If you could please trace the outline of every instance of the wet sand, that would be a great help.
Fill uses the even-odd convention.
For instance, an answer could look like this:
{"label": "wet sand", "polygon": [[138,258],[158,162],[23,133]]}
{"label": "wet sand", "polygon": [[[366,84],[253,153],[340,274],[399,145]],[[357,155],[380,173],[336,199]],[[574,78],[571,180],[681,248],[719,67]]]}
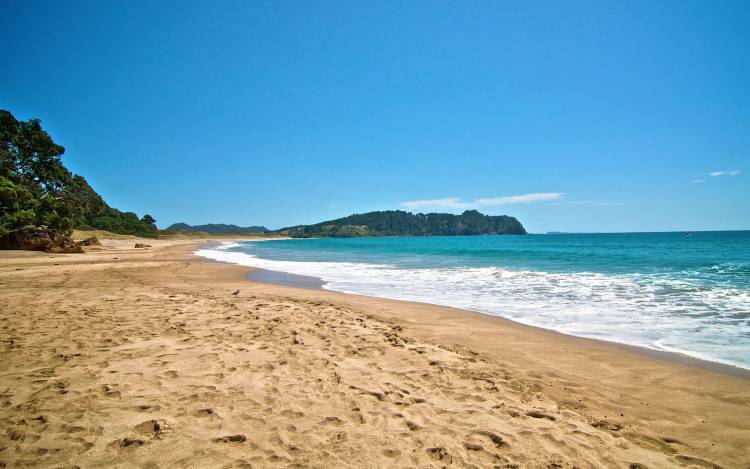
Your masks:
{"label": "wet sand", "polygon": [[687,360],[683,363],[641,350],[559,334],[475,313],[431,305],[379,299],[247,280],[247,268],[211,262],[190,254],[197,244],[193,240],[156,242],[151,250],[135,250],[129,241],[108,241],[106,248],[81,255],[0,252],[0,424],[0,460],[8,467],[290,467],[748,467],[750,463],[750,380]]}

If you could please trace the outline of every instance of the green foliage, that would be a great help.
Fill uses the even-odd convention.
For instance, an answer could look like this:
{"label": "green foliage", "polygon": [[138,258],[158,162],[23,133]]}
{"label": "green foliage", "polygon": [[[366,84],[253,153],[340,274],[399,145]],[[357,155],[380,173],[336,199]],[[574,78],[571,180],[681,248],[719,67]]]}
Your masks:
{"label": "green foliage", "polygon": [[354,215],[318,224],[286,228],[279,231],[293,237],[352,237],[375,236],[443,236],[493,234],[526,234],[524,227],[516,218],[504,215],[498,216],[484,215],[475,210],[469,210],[460,215],[442,213],[414,214],[400,211],[380,211]]}
{"label": "green foliage", "polygon": [[113,208],[107,207],[102,214],[91,214],[85,218],[87,227],[109,231],[114,233],[129,234],[144,237],[154,238],[157,237],[157,230],[154,225],[138,219],[137,215],[131,212],[122,212]]}
{"label": "green foliage", "polygon": [[32,208],[34,203],[34,199],[31,193],[23,186],[16,185],[13,181],[3,176],[0,176],[0,211],[5,212],[13,212]]}
{"label": "green foliage", "polygon": [[71,173],[62,163],[61,157],[65,150],[62,146],[55,144],[47,132],[43,130],[39,120],[19,121],[8,111],[0,109],[0,232],[28,225],[45,225],[51,228],[65,231],[74,228],[99,228],[117,233],[156,237],[155,219],[147,215],[141,221],[134,213],[124,213],[109,207],[82,176]]}

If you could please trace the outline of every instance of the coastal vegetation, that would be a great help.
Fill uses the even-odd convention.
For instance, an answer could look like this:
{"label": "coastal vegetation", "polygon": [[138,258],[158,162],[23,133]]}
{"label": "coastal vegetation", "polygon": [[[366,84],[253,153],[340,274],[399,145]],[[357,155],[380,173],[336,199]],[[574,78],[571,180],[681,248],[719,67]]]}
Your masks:
{"label": "coastal vegetation", "polygon": [[19,121],[8,110],[0,110],[0,235],[26,226],[43,226],[66,233],[72,229],[100,229],[115,233],[154,238],[158,235],[154,218],[147,214],[140,218],[134,212],[124,212],[109,206],[97,192],[91,187],[83,176],[74,174],[66,168],[61,160],[66,148],[55,143],[52,138],[42,127],[38,119]]}
{"label": "coastal vegetation", "polygon": [[485,215],[475,210],[468,210],[459,215],[444,213],[415,214],[400,210],[378,211],[353,215],[312,225],[304,225],[279,229],[280,234],[296,238],[321,237],[355,237],[378,236],[439,236],[505,234],[526,234],[524,227],[515,217],[505,215],[495,216]]}

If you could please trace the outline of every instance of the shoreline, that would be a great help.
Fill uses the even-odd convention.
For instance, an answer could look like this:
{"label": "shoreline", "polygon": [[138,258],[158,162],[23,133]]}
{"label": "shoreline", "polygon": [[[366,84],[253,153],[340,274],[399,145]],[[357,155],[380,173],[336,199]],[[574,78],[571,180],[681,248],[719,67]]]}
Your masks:
{"label": "shoreline", "polygon": [[138,250],[128,241],[81,254],[0,253],[0,315],[6,327],[0,330],[0,389],[4,390],[0,420],[8,430],[0,436],[0,460],[10,466],[54,467],[64,465],[123,467],[128,465],[260,467],[298,465],[317,467],[416,466],[629,467],[746,467],[750,461],[743,447],[750,432],[750,385],[747,379],[659,358],[615,344],[570,336],[474,312],[433,305],[299,288],[247,280],[248,268],[194,256],[197,241],[156,242],[152,249]]}
{"label": "shoreline", "polygon": [[[409,303],[414,303],[454,309],[472,314],[477,314],[506,321],[550,333],[621,347],[632,352],[636,352],[688,366],[693,366],[750,380],[750,368],[745,368],[741,366],[691,355],[689,352],[666,350],[614,340],[609,340],[571,334],[553,329],[514,320],[497,314],[476,310],[461,308],[424,301],[413,301],[383,296],[376,296],[323,288],[326,282],[320,278],[261,268],[208,258],[196,254],[197,250],[210,248],[208,244],[197,247],[192,253],[196,257],[247,269],[247,280],[289,287],[318,290],[341,294]],[[244,241],[235,239],[233,241]]]}
{"label": "shoreline", "polygon": [[[575,335],[539,326],[524,323],[495,314],[420,301],[412,301],[333,290],[329,290],[322,287],[325,283],[322,279],[315,277],[308,277],[284,272],[245,266],[228,262],[213,260],[214,262],[237,266],[248,270],[247,275],[247,281],[264,283],[291,288],[308,289],[330,292],[336,294],[400,302],[407,304],[411,303],[431,306],[441,308],[449,308],[468,314],[477,314],[482,316],[512,323],[516,325],[530,328],[539,331],[616,347],[620,347],[631,353],[636,353],[682,365],[690,366],[745,379],[750,381],[750,369],[717,361],[700,358],[685,353],[651,348],[645,346]],[[288,277],[289,281],[277,281],[277,274]],[[295,278],[304,279],[302,284],[295,284]],[[320,286],[313,286],[318,282]],[[262,273],[259,277],[256,273]]]}

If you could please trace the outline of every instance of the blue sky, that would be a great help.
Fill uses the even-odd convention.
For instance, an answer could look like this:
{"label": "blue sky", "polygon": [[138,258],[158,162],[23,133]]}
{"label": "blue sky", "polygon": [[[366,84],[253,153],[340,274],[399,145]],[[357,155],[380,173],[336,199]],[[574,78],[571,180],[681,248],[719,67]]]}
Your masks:
{"label": "blue sky", "polygon": [[314,222],[378,208],[459,212],[467,208],[517,216],[530,231],[617,231],[750,229],[750,1],[443,2],[249,2],[137,2],[98,1],[46,2],[3,0],[0,18],[0,106],[23,118],[37,117],[67,151],[63,161],[82,175],[116,208],[154,215],[162,227],[174,222],[260,224],[272,227]]}

